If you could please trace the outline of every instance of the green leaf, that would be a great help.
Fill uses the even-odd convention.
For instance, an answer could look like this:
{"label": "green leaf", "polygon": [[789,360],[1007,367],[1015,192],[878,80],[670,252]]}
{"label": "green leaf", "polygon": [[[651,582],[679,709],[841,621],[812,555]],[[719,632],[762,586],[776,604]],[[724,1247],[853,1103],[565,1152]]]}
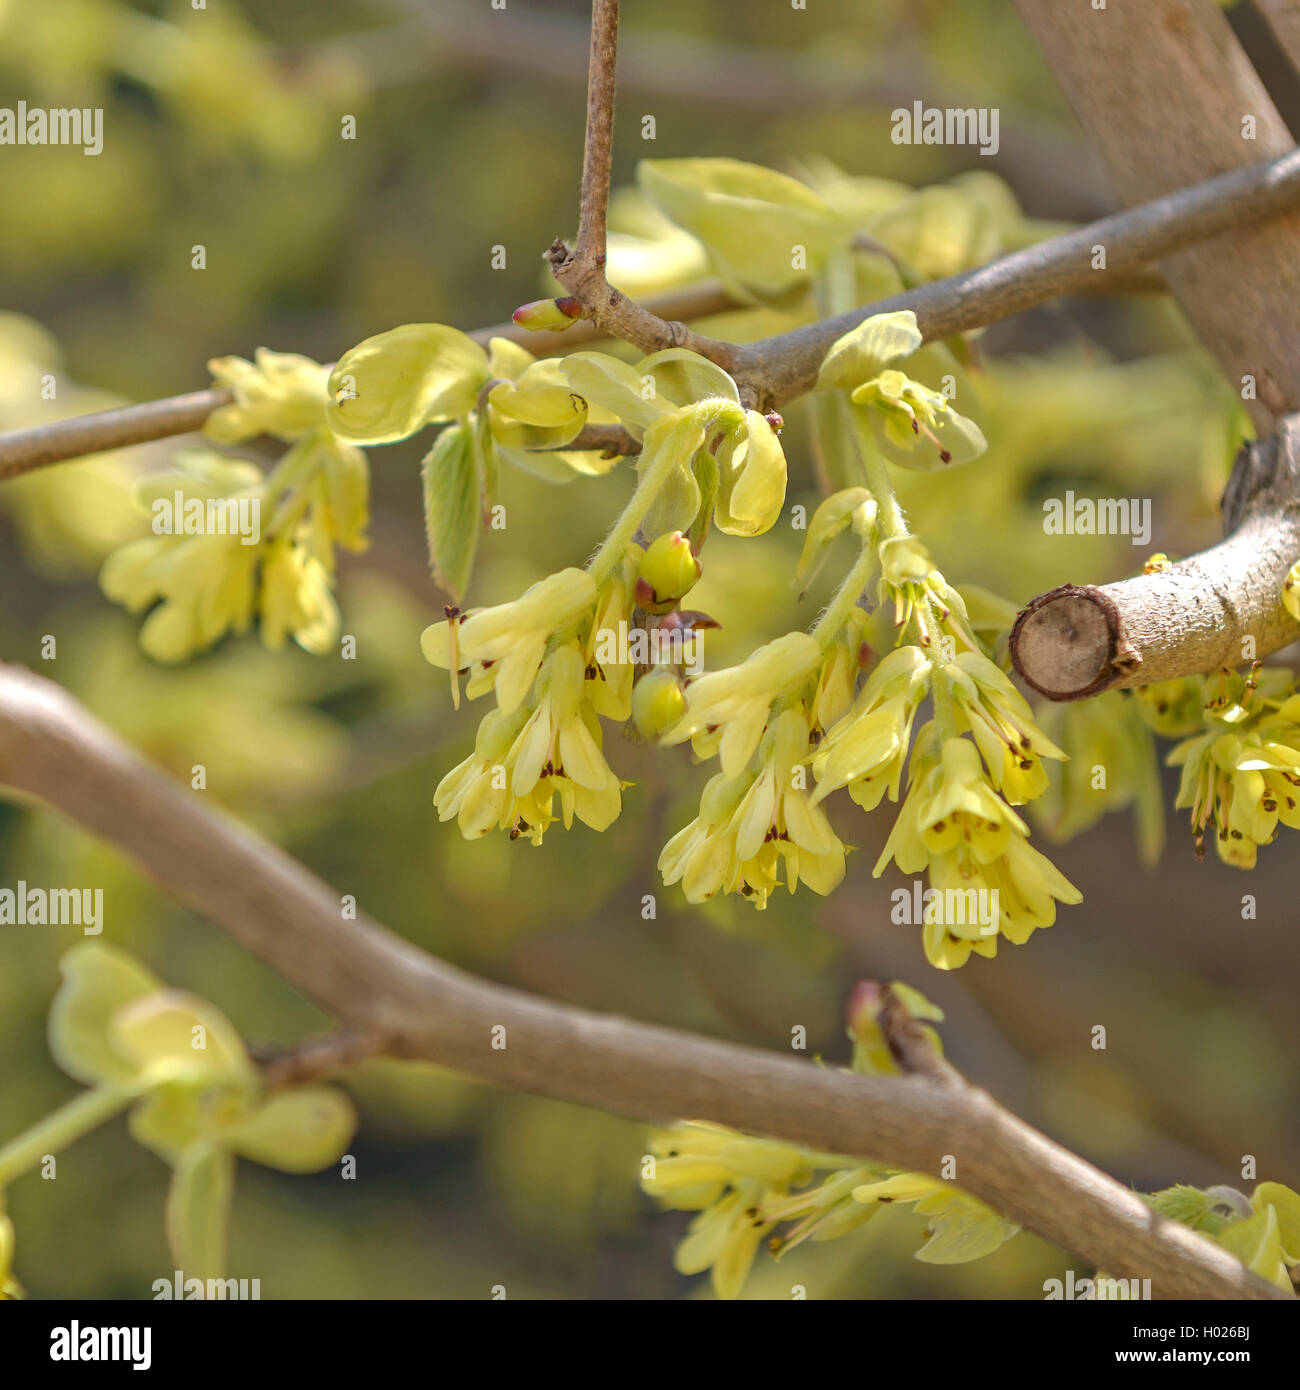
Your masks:
{"label": "green leaf", "polygon": [[357,1127],[357,1115],[349,1098],[337,1089],[317,1086],[301,1088],[274,1095],[224,1135],[231,1149],[253,1161],[286,1172],[301,1173],[316,1172],[336,1162],[345,1151]]}
{"label": "green leaf", "polygon": [[369,512],[370,472],[367,457],[360,449],[340,442],[330,441],[321,453],[321,476],[333,540],[354,551],[365,549]]}
{"label": "green leaf", "polygon": [[367,339],[343,355],[329,379],[330,400],[325,411],[331,428],[337,436],[356,444],[382,444],[409,437],[427,425],[464,416],[474,407],[479,391],[488,379],[488,357],[482,348],[460,331],[438,323],[405,325]]}
{"label": "green leaf", "polygon": [[49,1045],[57,1063],[71,1076],[86,1083],[130,1083],[136,1078],[137,1067],[115,1050],[109,1026],[117,1010],[163,989],[157,978],[127,954],[102,943],[85,943],[67,952],[59,963],[64,981],[55,997],[49,1016]]}
{"label": "green leaf", "polygon": [[695,454],[704,444],[704,426],[695,413],[687,411],[675,416],[666,416],[655,422],[646,433],[644,449],[638,466],[642,472],[658,461],[661,451],[669,451],[676,458],[654,498],[642,523],[644,535],[651,537],[674,531],[689,532],[699,512],[703,494],[691,463]]}
{"label": "green leaf", "polygon": [[952,1191],[925,1198],[917,1203],[916,1212],[930,1215],[930,1237],[916,1253],[918,1261],[936,1264],[951,1264],[969,1262],[991,1253],[1019,1232],[1020,1228],[977,1199],[959,1191]]}
{"label": "green leaf", "polygon": [[250,1089],[256,1082],[256,1075],[237,1030],[216,1007],[184,991],[165,989],[127,1004],[114,1012],[109,1025],[109,1037],[114,1050],[132,1065],[143,1080],[160,1084],[171,1081],[203,1083],[219,1082]]}
{"label": "green leaf", "polygon": [[820,386],[854,389],[877,375],[885,365],[902,360],[921,348],[923,341],[913,310],[904,310],[871,316],[837,340],[831,347],[823,361],[817,382]]}
{"label": "green leaf", "polygon": [[1277,1212],[1273,1205],[1268,1205],[1251,1217],[1223,1228],[1216,1236],[1216,1241],[1253,1272],[1283,1288],[1290,1290],[1292,1286],[1283,1261],[1281,1236]]}
{"label": "green leaf", "polygon": [[1284,1256],[1291,1263],[1300,1263],[1300,1195],[1284,1185],[1273,1182],[1265,1182],[1257,1185],[1252,1196],[1252,1204],[1260,1211],[1266,1206],[1271,1206],[1277,1214],[1279,1234]]}
{"label": "green leaf", "polygon": [[493,435],[500,444],[516,449],[555,449],[571,442],[585,425],[588,413],[587,401],[565,379],[559,359],[550,359],[530,365],[516,382],[503,381],[489,392],[489,418]]}
{"label": "green leaf", "polygon": [[805,590],[827,557],[831,544],[848,526],[854,512],[858,507],[871,500],[869,491],[863,487],[850,487],[834,493],[822,501],[812,516],[792,581],[793,586],[801,591]]}
{"label": "green leaf", "polygon": [[672,411],[672,403],[659,400],[657,389],[649,395],[641,372],[609,354],[598,352],[577,352],[560,359],[560,370],[573,389],[592,406],[607,411],[639,439],[655,420]]}
{"label": "green leaf", "polygon": [[176,1265],[187,1277],[205,1279],[224,1278],[228,1225],[234,1178],[235,1159],[222,1148],[203,1143],[190,1146],[180,1157],[174,1171],[165,1206],[165,1221],[168,1240]]}
{"label": "green leaf", "polygon": [[156,1088],[133,1109],[128,1118],[128,1128],[132,1138],[174,1167],[182,1154],[202,1139],[211,1138],[213,1127],[205,1111],[205,1101],[212,1097],[200,1087],[180,1084],[166,1084]]}
{"label": "green leaf", "polygon": [[705,399],[722,398],[740,405],[739,389],[730,375],[714,363],[692,351],[674,348],[661,351],[644,358],[635,369],[641,378],[648,376],[653,378],[659,398],[675,407],[683,407]]}
{"label": "green leaf", "polygon": [[774,297],[805,281],[819,267],[834,246],[846,238],[850,225],[810,188],[792,178],[760,166],[728,158],[641,161],[637,178],[644,191],[672,221],[705,244],[718,272],[731,289],[751,296]]}
{"label": "green leaf", "polygon": [[480,456],[475,447],[472,428],[467,422],[444,429],[421,465],[426,532],[432,573],[437,583],[459,603],[468,588],[481,528],[480,497]]}

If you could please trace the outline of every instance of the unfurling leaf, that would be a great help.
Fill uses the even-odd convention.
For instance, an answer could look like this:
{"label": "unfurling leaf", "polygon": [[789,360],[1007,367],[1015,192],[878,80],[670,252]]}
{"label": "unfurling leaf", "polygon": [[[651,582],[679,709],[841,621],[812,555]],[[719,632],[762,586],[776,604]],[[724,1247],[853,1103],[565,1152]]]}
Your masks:
{"label": "unfurling leaf", "polygon": [[54,999],[49,1018],[50,1048],[58,1064],[73,1078],[88,1083],[132,1083],[137,1068],[113,1047],[109,1027],[116,1011],[163,988],[160,982],[134,959],[112,947],[97,943],[88,943],[71,949],[60,961],[64,982]]}
{"label": "unfurling leaf", "polygon": [[871,316],[835,342],[823,360],[818,379],[819,386],[832,386],[852,390],[877,375],[884,366],[908,357],[922,346],[923,340],[913,311],[905,310]]}
{"label": "unfurling leaf", "polygon": [[474,443],[472,426],[462,422],[443,431],[421,465],[426,530],[432,574],[439,585],[459,603],[468,587],[481,528],[480,501],[480,461]]}
{"label": "unfurling leaf", "polygon": [[[766,298],[775,297],[805,281],[849,230],[848,223],[808,186],[770,169],[728,158],[641,161],[637,178],[646,193],[673,222],[699,239],[706,247],[719,273],[731,289]],[[806,254],[801,258],[793,254],[800,247]]]}
{"label": "unfurling leaf", "polygon": [[479,391],[488,379],[488,354],[468,336],[445,325],[412,323],[369,338],[344,354],[330,375],[327,420],[336,435],[355,444],[382,444],[406,438],[428,425],[465,416],[474,406]]}
{"label": "unfurling leaf", "polygon": [[223,1142],[236,1152],[253,1161],[285,1172],[307,1173],[321,1170],[339,1159],[356,1130],[357,1115],[347,1095],[333,1088],[314,1086],[272,1095],[266,1102],[223,1134]]}
{"label": "unfurling leaf", "polygon": [[828,554],[830,545],[847,527],[856,509],[871,501],[869,491],[863,487],[850,487],[834,493],[822,501],[811,518],[792,582],[794,587],[802,591],[810,583]]}
{"label": "unfurling leaf", "polygon": [[165,1215],[168,1240],[177,1267],[190,1277],[204,1279],[220,1278],[224,1276],[228,1224],[234,1177],[234,1157],[224,1150],[201,1142],[186,1150],[177,1162],[166,1201]]}

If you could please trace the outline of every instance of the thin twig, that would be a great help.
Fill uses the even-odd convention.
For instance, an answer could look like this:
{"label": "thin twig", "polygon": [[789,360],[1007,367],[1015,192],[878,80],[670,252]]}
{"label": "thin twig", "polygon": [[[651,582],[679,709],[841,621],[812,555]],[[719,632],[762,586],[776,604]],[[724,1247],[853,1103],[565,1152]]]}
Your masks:
{"label": "thin twig", "polygon": [[572,249],[558,237],[546,253],[553,273],[561,285],[580,302],[587,315],[610,336],[626,341],[649,353],[676,347],[696,351],[728,369],[735,351],[733,345],[697,336],[681,321],[668,320],[635,303],[609,284],[606,274],[606,214],[610,192],[619,6],[617,0],[593,0],[588,82],[587,120],[577,239]]}
{"label": "thin twig", "polygon": [[249,1045],[249,1053],[260,1069],[264,1085],[269,1091],[297,1086],[337,1074],[392,1051],[392,1040],[374,1031],[359,1032],[346,1028],[319,1038],[311,1039],[291,1047]]}
{"label": "thin twig", "polygon": [[[199,431],[211,413],[234,400],[231,391],[217,388],[122,407],[0,434],[0,482],[49,465],[115,449]],[[475,330],[468,335],[484,347],[494,338],[503,338],[526,347],[538,357],[579,350],[609,337],[598,324],[583,319],[564,332],[530,331],[510,322]],[[654,297],[646,305],[653,313],[686,319],[710,317],[741,307],[717,280],[710,279]],[[565,448],[635,453],[640,447],[627,433],[593,429],[587,442],[574,441]]]}

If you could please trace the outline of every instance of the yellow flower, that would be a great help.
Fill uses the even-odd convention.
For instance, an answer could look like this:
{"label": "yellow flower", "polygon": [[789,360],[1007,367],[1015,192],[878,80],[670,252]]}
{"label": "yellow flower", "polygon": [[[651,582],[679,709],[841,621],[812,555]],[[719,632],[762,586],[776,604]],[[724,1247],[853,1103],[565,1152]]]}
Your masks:
{"label": "yellow flower", "polygon": [[232,390],[236,400],[210,414],[203,428],[208,437],[223,443],[236,443],[261,434],[271,434],[292,442],[324,425],[329,371],[307,357],[258,348],[254,364],[236,356],[211,359],[207,365],[216,385]]}
{"label": "yellow flower", "polygon": [[933,726],[928,726],[919,739],[910,791],[873,873],[879,877],[891,858],[905,874],[928,870],[937,895],[926,911],[923,941],[928,960],[939,969],[950,969],[964,964],[972,952],[991,958],[996,954],[999,931],[1015,944],[1023,944],[1034,930],[1055,921],[1056,901],[1078,903],[1082,895],[1051,863],[1028,844],[1028,827],[989,785],[974,745],[961,738],[949,738],[936,756]]}
{"label": "yellow flower", "polygon": [[1281,716],[1242,733],[1220,733],[1215,728],[1172,749],[1168,763],[1184,767],[1175,808],[1190,808],[1199,852],[1203,852],[1203,837],[1208,824],[1215,823],[1215,847],[1222,862],[1245,869],[1255,867],[1258,846],[1272,842],[1279,822],[1291,828],[1300,828],[1300,748],[1283,740],[1296,737],[1295,726]]}
{"label": "yellow flower", "polygon": [[622,563],[600,587],[595,613],[585,645],[585,672],[587,679],[587,697],[598,714],[620,722],[627,720],[631,714],[636,666],[631,657],[630,639],[634,605],[633,599],[636,565],[642,553],[639,546],[630,545]]}
{"label": "yellow flower", "polygon": [[24,1291],[13,1275],[12,1269],[15,1240],[14,1230],[11,1220],[0,1210],[0,1301],[22,1299],[26,1296]]}
{"label": "yellow flower", "polygon": [[662,740],[670,746],[692,738],[696,754],[704,758],[718,752],[723,772],[731,779],[740,775],[756,749],[765,728],[772,703],[781,696],[796,691],[814,676],[822,662],[821,646],[808,633],[791,632],[759,648],[741,665],[706,675],[693,682],[687,689],[687,712],[681,721]]}
{"label": "yellow flower", "polygon": [[920,647],[907,646],[896,649],[878,663],[847,715],[834,726],[818,750],[813,765],[818,784],[813,800],[816,804],[838,788],[848,786],[853,799],[866,810],[874,809],[888,790],[890,799],[896,801],[915,714],[929,687],[933,665]]}
{"label": "yellow flower", "polygon": [[434,794],[440,820],[456,819],[466,839],[484,835],[493,825],[540,845],[546,829],[555,820],[554,799],[558,793],[564,826],[569,829],[575,816],[593,829],[605,830],[621,811],[621,782],[608,766],[602,751],[599,719],[586,697],[582,653],[575,641],[559,646],[546,658],[536,683],[536,705],[495,710],[482,722],[474,754],[445,777]]}
{"label": "yellow flower", "polygon": [[162,663],[177,663],[213,645],[229,631],[244,633],[251,624],[256,596],[257,547],[245,546],[238,535],[154,536],[128,544],[108,557],[99,576],[104,595],[135,613],[154,605],[140,632],[140,645],[147,655]]}
{"label": "yellow flower", "polygon": [[826,817],[805,788],[809,735],[807,715],[793,708],[778,715],[761,743],[759,771],[730,780],[722,772],[707,784],[698,818],[667,842],[658,862],[666,885],[681,881],[689,902],[702,902],[720,891],[743,893],[762,909],[771,891],[781,882],[780,869],[784,865],[786,886],[793,893],[801,880],[819,894],[827,894],[843,879],[845,850]]}
{"label": "yellow flower", "polygon": [[265,551],[259,607],[263,640],[270,649],[278,650],[290,636],[306,650],[319,655],[331,649],[338,637],[339,611],[331,589],[329,571],[303,544],[278,539],[270,542]]}
{"label": "yellow flower", "polygon": [[825,653],[825,660],[810,706],[810,722],[817,738],[823,737],[853,706],[857,679],[865,663],[863,658],[870,652],[865,646],[865,631],[869,618],[861,607],[855,607]]}
{"label": "yellow flower", "polygon": [[471,663],[471,676],[466,692],[472,698],[494,688],[500,708],[507,713],[519,707],[534,682],[551,636],[577,624],[597,602],[597,585],[587,572],[570,567],[533,584],[519,599],[432,625],[423,632],[420,645],[429,663],[452,670],[453,682],[466,659]]}
{"label": "yellow flower", "polygon": [[1035,721],[1029,705],[1001,669],[981,653],[972,650],[960,653],[943,671],[952,682],[954,699],[974,738],[993,783],[1009,803],[1016,806],[1039,797],[1047,788],[1048,780],[1042,759],[1065,760],[1066,754],[1051,741]]}

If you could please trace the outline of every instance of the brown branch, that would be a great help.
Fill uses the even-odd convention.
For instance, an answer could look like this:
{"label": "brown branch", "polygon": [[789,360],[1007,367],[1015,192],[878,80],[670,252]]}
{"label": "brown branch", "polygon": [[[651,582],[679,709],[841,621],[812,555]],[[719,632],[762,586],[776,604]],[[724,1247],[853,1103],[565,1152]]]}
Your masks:
{"label": "brown branch", "polygon": [[[1059,298],[1108,285],[1128,283],[1147,264],[1234,227],[1260,222],[1300,207],[1300,150],[1193,185],[1008,255],[985,266],[903,292],[825,321],[736,349],[732,375],[760,385],[763,400],[778,405],[813,388],[822,358],[835,340],[872,314],[912,309],[926,343],[978,328]],[[1106,269],[1093,269],[1095,246],[1106,249]]]}
{"label": "brown branch", "polygon": [[359,1032],[345,1028],[322,1037],[308,1040],[293,1047],[249,1046],[250,1055],[260,1068],[263,1082],[269,1090],[299,1086],[331,1076],[388,1053],[392,1044],[386,1036],[374,1031]]}
{"label": "brown branch", "polygon": [[393,1055],[428,1060],[483,1080],[649,1119],[699,1118],[833,1152],[856,1154],[935,1175],[954,1160],[960,1185],[1021,1224],[1120,1278],[1150,1278],[1155,1297],[1272,1298],[1285,1296],[1208,1240],[1151,1211],[1134,1193],[1007,1113],[980,1089],[914,1077],[857,1076],[705,1038],[565,1006],[471,977],[423,953],[371,919],[343,920],[337,893],[290,857],[142,762],[59,687],[19,668],[0,666],[0,783],[48,804],[126,853],[135,863],[357,1032],[385,1038]]}
{"label": "brown branch", "polygon": [[593,0],[588,79],[587,120],[577,240],[572,250],[558,237],[546,253],[555,278],[607,335],[631,343],[647,354],[674,347],[691,349],[729,369],[735,350],[732,345],[697,336],[681,321],[668,320],[628,298],[609,284],[606,275],[606,215],[610,190],[619,8],[618,0]]}
{"label": "brown branch", "polygon": [[[500,335],[542,352],[572,349],[628,329],[624,313],[634,311],[637,323],[651,322],[650,332],[626,339],[649,351],[682,344],[720,363],[770,408],[812,390],[823,355],[835,340],[872,314],[912,308],[927,342],[978,328],[1064,296],[1106,288],[1130,288],[1152,260],[1243,223],[1263,221],[1300,205],[1300,150],[1274,160],[1227,174],[1026,248],[980,268],[918,287],[809,326],[741,347],[702,337],[660,314],[705,315],[735,307],[716,285],[700,286],[636,306],[617,293],[617,310],[589,325],[580,323],[563,335],[530,334],[511,323],[473,333],[478,342]],[[0,480],[54,462],[199,429],[206,414],[230,399],[224,392],[201,392],[0,435]],[[1107,248],[1106,270],[1093,270],[1093,246]]]}
{"label": "brown branch", "polygon": [[1283,416],[1277,437],[1243,447],[1225,498],[1225,519],[1230,535],[1223,543],[1168,568],[1105,586],[1068,585],[1035,598],[1019,615],[1010,637],[1010,654],[1017,671],[1035,690],[1053,700],[1075,700],[1109,689],[1145,685],[1179,676],[1210,672],[1266,656],[1300,638],[1300,628],[1281,603],[1283,583],[1300,554],[1300,415]]}
{"label": "brown branch", "polygon": [[1294,71],[1300,75],[1300,4],[1295,0],[1253,0],[1254,8],[1262,15],[1278,44]]}
{"label": "brown branch", "polygon": [[[1111,0],[1104,11],[1060,4],[1060,0],[1015,0],[1125,202],[1133,203],[1264,157],[1282,156],[1296,144],[1219,7],[1208,0]],[[1161,269],[1199,336],[1216,357],[1236,389],[1252,377],[1257,390],[1245,399],[1260,436],[1272,431],[1274,416],[1300,407],[1300,213],[1264,225],[1241,225],[1231,235],[1202,240],[1195,248],[1164,259]]]}
{"label": "brown branch", "polygon": [[[0,482],[58,462],[201,430],[209,414],[234,400],[228,389],[212,389],[119,408],[0,434]],[[497,336],[526,347],[539,357],[577,350],[609,337],[597,324],[583,319],[564,332],[530,331],[510,322],[475,330],[468,335],[484,347]],[[646,304],[654,313],[685,318],[704,318],[741,307],[717,280],[710,279],[654,297]],[[636,453],[640,446],[627,435],[593,431],[590,443],[570,443],[566,448]]]}

